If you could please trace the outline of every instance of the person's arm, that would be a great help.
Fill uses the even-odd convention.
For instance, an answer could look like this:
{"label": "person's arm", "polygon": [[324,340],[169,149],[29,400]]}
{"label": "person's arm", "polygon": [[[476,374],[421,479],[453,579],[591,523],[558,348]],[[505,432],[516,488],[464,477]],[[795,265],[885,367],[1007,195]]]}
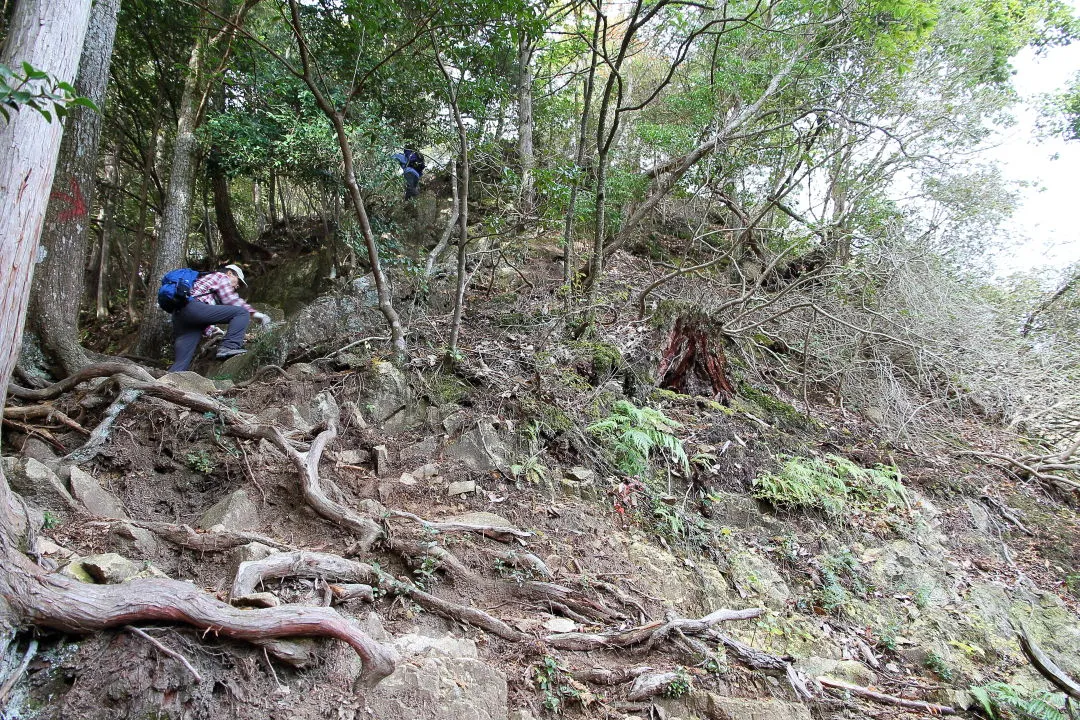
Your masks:
{"label": "person's arm", "polygon": [[249,304],[240,297],[232,286],[232,282],[226,273],[217,273],[211,280],[211,284],[212,290],[216,296],[219,304],[226,304],[244,307],[250,313],[254,314],[258,312]]}

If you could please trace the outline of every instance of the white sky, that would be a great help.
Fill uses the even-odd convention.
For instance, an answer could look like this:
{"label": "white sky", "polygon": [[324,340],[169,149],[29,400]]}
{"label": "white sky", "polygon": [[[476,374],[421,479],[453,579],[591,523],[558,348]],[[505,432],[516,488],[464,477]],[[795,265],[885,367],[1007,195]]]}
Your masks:
{"label": "white sky", "polygon": [[1005,249],[994,259],[999,275],[1045,267],[1056,269],[1080,259],[1080,196],[1077,192],[1077,174],[1080,169],[1080,141],[1065,142],[1057,139],[1038,140],[1035,129],[1039,94],[1062,90],[1080,69],[1080,42],[1066,47],[1052,49],[1041,58],[1028,51],[1013,61],[1016,72],[1013,84],[1024,98],[1026,108],[1017,112],[1018,123],[995,138],[996,147],[988,148],[986,157],[998,161],[1006,178],[1031,184],[1021,190],[1020,206],[1011,221],[1003,228]]}

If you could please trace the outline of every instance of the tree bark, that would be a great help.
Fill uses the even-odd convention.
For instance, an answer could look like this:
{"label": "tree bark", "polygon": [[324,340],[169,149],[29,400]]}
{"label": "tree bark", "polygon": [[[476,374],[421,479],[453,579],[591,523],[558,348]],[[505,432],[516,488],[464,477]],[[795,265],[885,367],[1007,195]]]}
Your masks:
{"label": "tree bark", "polygon": [[101,212],[102,221],[100,231],[100,251],[98,255],[98,261],[96,283],[96,317],[100,319],[108,316],[108,280],[110,256],[110,248],[115,227],[115,212],[117,195],[119,191],[121,181],[119,169],[119,160],[114,153],[106,165],[106,171],[105,196]]}
{"label": "tree bark", "polygon": [[[0,407],[5,403],[7,386],[18,356],[30,293],[34,264],[64,128],[59,121],[49,122],[37,112],[27,110],[12,114],[8,122],[0,126],[0,208],[0,275],[5,279],[0,285]],[[91,0],[55,0],[51,2],[24,0],[16,5],[0,62],[12,68],[27,62],[60,80],[73,81],[90,13]],[[22,602],[29,598],[10,591],[12,583],[31,578],[30,563],[18,550],[21,509],[0,468],[0,578],[0,655],[7,647],[16,630],[27,621]]]}
{"label": "tree bark", "polygon": [[[39,337],[42,348],[68,374],[89,363],[78,337],[78,316],[85,288],[85,268],[89,244],[89,214],[94,205],[96,168],[103,115],[88,108],[75,107],[68,116],[42,234],[43,258],[36,270],[31,292],[30,329]],[[92,7],[75,86],[79,95],[87,97],[103,110],[105,105],[107,84],[120,0],[98,0]]]}

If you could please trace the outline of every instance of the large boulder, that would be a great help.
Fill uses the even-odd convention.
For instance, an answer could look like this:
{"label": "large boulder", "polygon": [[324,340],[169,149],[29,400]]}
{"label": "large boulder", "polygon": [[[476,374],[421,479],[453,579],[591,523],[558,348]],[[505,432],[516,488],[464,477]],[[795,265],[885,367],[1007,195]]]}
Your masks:
{"label": "large boulder", "polygon": [[91,514],[98,517],[116,519],[128,519],[128,515],[121,502],[114,496],[102,488],[96,479],[76,466],[71,466],[70,471],[70,479],[71,491],[75,498],[81,502]]}
{"label": "large boulder", "polygon": [[259,518],[256,506],[244,490],[238,490],[217,503],[204,513],[198,523],[198,527],[208,529],[220,525],[230,531],[248,531],[256,529],[259,524]]}
{"label": "large boulder", "polygon": [[6,456],[3,460],[4,474],[13,490],[43,509],[66,511],[78,510],[81,506],[71,495],[58,475],[46,465],[32,458],[22,459]]}
{"label": "large boulder", "polygon": [[507,443],[502,437],[492,421],[483,418],[472,428],[467,430],[447,447],[447,454],[460,460],[471,469],[482,472],[497,471],[509,472],[512,453]]}

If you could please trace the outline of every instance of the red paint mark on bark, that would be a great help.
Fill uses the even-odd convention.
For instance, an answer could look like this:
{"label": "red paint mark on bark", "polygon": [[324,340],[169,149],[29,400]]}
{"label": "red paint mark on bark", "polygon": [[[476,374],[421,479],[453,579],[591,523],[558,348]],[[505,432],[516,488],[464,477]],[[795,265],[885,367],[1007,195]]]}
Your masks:
{"label": "red paint mark on bark", "polygon": [[69,202],[70,207],[58,213],[56,218],[60,222],[65,222],[86,216],[89,212],[80,189],[75,179],[73,177],[70,181],[71,193],[57,192],[53,192],[50,197],[57,200]]}

